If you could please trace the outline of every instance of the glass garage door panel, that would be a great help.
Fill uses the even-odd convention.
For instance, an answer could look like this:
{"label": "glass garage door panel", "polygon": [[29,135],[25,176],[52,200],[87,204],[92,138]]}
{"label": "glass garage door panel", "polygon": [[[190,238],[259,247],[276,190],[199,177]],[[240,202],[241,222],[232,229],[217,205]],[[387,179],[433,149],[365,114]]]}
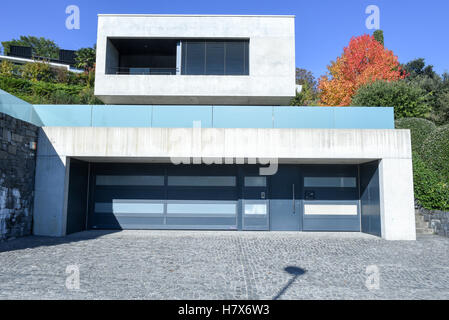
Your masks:
{"label": "glass garage door panel", "polygon": [[178,166],[158,164],[133,165],[129,164],[94,164],[92,170],[92,200],[90,206],[89,227],[97,229],[221,229],[226,230],[237,229],[237,182],[235,168],[224,166],[217,167],[187,166]]}
{"label": "glass garage door panel", "polygon": [[360,231],[360,222],[359,205],[358,201],[304,201],[303,211],[304,213],[303,217],[304,231]]}
{"label": "glass garage door panel", "polygon": [[242,211],[243,221],[242,226],[243,230],[269,230],[269,208],[268,204],[269,204],[267,200],[243,200],[243,213]]}
{"label": "glass garage door panel", "polygon": [[126,199],[113,199],[112,201],[106,202],[95,202],[94,207],[94,218],[92,228],[105,228],[138,229],[145,229],[152,226],[163,225],[164,221],[164,207],[165,205],[163,200]]}
{"label": "glass garage door panel", "polygon": [[237,229],[237,201],[192,201],[180,200],[176,201],[170,200],[167,203],[167,226],[172,226],[178,228],[187,227],[193,229],[201,229],[205,228],[212,229]]}

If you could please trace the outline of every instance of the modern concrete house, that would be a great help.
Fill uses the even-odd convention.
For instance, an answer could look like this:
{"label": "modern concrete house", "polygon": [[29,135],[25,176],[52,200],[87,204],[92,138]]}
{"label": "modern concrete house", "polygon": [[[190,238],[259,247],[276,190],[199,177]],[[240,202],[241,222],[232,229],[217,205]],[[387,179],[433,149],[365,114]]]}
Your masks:
{"label": "modern concrete house", "polygon": [[[99,15],[95,94],[109,106],[72,106],[21,105],[23,112],[14,116],[40,126],[37,156],[34,208],[34,234],[58,236],[87,229],[172,229],[302,231],[346,231],[370,233],[389,240],[415,240],[413,181],[410,135],[409,130],[394,130],[394,108],[344,107],[289,107],[288,102],[295,94],[295,51],[294,16],[117,15]],[[11,114],[15,112],[4,104],[2,112]]]}

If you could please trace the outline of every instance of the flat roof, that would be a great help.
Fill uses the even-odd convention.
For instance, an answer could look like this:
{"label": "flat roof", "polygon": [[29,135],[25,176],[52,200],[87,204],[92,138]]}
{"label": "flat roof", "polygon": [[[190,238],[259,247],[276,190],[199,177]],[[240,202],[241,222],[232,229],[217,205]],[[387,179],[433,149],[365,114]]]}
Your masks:
{"label": "flat roof", "polygon": [[243,15],[215,14],[98,14],[98,16],[108,16],[131,17],[260,17],[285,18],[294,18],[297,16],[293,15]]}

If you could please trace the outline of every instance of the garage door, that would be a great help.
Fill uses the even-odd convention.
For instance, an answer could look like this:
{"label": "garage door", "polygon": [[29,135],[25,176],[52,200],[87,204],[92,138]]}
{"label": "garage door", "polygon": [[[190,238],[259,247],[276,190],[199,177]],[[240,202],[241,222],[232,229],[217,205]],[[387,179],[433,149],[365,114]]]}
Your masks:
{"label": "garage door", "polygon": [[90,206],[89,227],[95,229],[226,229],[237,229],[238,201],[236,168],[232,166],[193,166],[118,164],[96,164],[92,166],[91,185],[93,192],[91,196],[94,200]]}
{"label": "garage door", "polygon": [[312,167],[305,167],[303,173],[303,188],[304,192],[303,209],[303,231],[360,231],[360,214],[358,188],[358,174],[356,166],[344,166],[322,167],[310,166]]}

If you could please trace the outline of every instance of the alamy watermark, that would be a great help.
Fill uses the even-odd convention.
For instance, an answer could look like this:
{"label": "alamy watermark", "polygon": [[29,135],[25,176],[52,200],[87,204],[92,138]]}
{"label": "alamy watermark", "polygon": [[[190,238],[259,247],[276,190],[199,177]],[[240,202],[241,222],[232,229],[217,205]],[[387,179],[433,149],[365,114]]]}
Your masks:
{"label": "alamy watermark", "polygon": [[65,25],[68,30],[79,30],[80,28],[80,10],[78,6],[74,5],[71,5],[67,6],[65,11],[69,16],[66,18]]}
{"label": "alamy watermark", "polygon": [[66,268],[66,274],[68,274],[67,279],[66,277],[65,285],[68,290],[79,290],[80,288],[80,271],[78,266],[76,265],[68,265]]}
{"label": "alamy watermark", "polygon": [[370,5],[366,7],[365,12],[365,13],[369,15],[366,19],[365,24],[367,29],[372,30],[376,30],[380,29],[380,10],[378,6],[374,5]]}
{"label": "alamy watermark", "polygon": [[[247,164],[254,165],[258,164],[262,166],[259,169],[259,175],[266,176],[276,174],[278,169],[278,159],[274,157],[204,157],[199,155],[202,153],[203,141],[207,141],[207,137],[203,136],[203,131],[201,127],[201,121],[193,121],[192,141],[190,147],[191,154],[197,155],[192,157],[183,157],[171,156],[170,159],[171,163],[175,165],[186,164],[201,164],[212,165],[214,164],[219,165],[223,164],[227,165],[234,164],[240,165]],[[190,129],[181,130],[183,129],[174,131],[170,136],[170,145],[178,145],[183,143],[185,136],[190,134]],[[244,137],[236,137],[236,139],[244,139]],[[217,150],[220,154],[222,150]],[[183,146],[188,148],[190,146]]]}
{"label": "alamy watermark", "polygon": [[379,267],[375,265],[371,265],[366,267],[365,273],[367,276],[365,283],[366,288],[369,290],[378,290],[380,287],[380,274]]}

